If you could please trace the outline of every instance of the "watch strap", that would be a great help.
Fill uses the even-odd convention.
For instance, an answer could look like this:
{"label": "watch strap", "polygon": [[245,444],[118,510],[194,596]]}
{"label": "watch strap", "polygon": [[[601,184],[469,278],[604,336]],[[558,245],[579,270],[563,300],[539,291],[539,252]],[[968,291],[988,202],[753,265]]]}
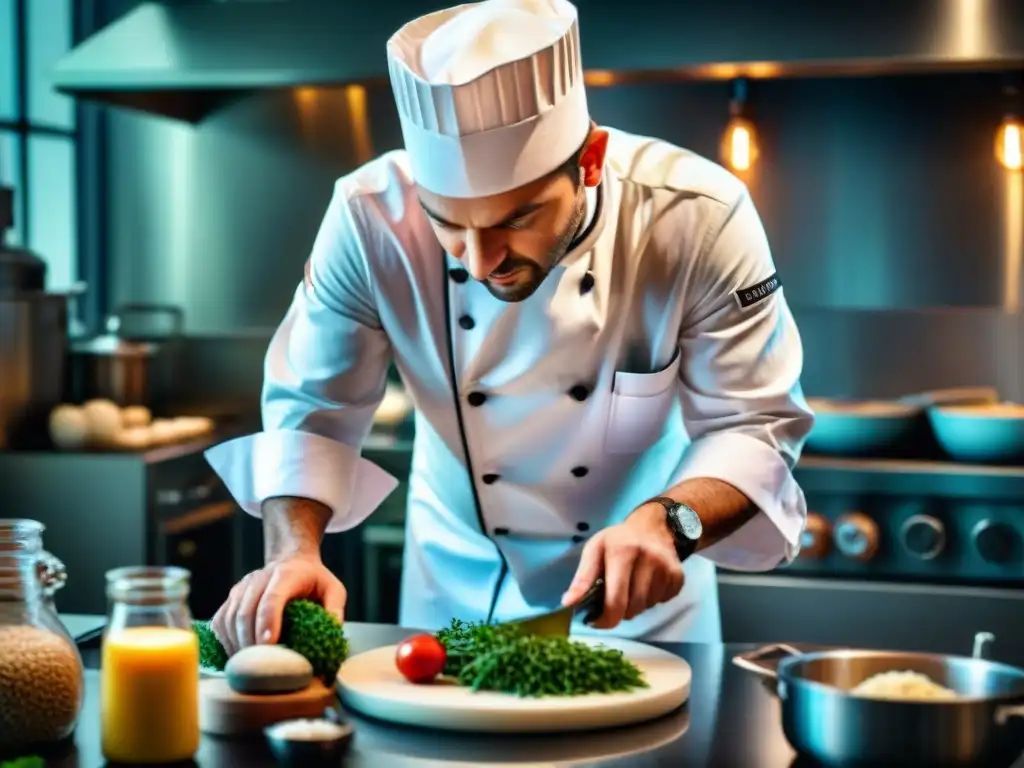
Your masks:
{"label": "watch strap", "polygon": [[648,503],[658,503],[666,509],[666,512],[673,512],[677,506],[681,505],[672,498],[662,496],[658,496],[648,500]]}

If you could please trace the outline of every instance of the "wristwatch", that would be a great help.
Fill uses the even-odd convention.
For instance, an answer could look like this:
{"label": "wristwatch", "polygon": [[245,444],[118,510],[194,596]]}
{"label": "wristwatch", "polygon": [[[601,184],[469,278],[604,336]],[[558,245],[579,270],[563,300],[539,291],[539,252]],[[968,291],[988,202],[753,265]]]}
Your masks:
{"label": "wristwatch", "polygon": [[666,510],[666,520],[673,537],[677,554],[682,563],[696,551],[703,532],[703,527],[699,515],[690,507],[667,497],[656,497],[649,500],[649,503],[658,503]]}

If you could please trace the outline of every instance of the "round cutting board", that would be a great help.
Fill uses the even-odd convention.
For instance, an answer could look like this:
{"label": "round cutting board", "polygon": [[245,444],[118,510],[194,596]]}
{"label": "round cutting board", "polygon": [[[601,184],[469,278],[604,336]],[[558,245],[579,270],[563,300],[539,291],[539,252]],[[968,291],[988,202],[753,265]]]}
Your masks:
{"label": "round cutting board", "polygon": [[231,689],[224,677],[207,677],[200,680],[199,720],[202,732],[220,736],[239,735],[259,732],[264,727],[285,720],[300,718],[321,718],[326,708],[334,706],[336,693],[334,688],[327,688],[317,679],[300,691],[284,694],[242,694]]}
{"label": "round cutting board", "polygon": [[354,656],[344,663],[338,675],[340,697],[345,706],[370,717],[394,723],[452,731],[527,733],[576,731],[627,725],[656,718],[680,707],[689,696],[692,671],[687,662],[671,654],[644,644],[626,640],[583,637],[573,640],[618,649],[640,669],[649,687],[628,692],[567,697],[526,698],[486,691],[474,692],[447,679],[424,685],[409,683],[395,667],[396,646],[386,646]]}

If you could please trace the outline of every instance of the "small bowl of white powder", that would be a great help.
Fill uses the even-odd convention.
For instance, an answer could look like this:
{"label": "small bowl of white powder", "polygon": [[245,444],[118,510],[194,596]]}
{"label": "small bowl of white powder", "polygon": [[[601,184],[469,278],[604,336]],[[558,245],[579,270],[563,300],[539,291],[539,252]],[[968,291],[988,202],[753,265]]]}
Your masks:
{"label": "small bowl of white powder", "polygon": [[265,728],[264,732],[268,745],[280,764],[286,766],[304,766],[313,767],[339,764],[341,756],[348,752],[354,732],[353,726],[346,723],[339,723],[327,718],[316,719],[296,719],[279,722]]}

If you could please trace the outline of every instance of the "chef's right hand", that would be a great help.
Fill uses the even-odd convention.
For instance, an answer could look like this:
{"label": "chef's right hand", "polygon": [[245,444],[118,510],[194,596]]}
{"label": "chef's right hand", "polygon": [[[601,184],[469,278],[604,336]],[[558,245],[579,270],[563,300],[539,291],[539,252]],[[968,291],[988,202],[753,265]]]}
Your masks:
{"label": "chef's right hand", "polygon": [[250,573],[235,585],[225,602],[212,619],[211,626],[229,656],[241,649],[257,643],[272,644],[278,642],[284,606],[292,599],[308,598],[320,603],[331,613],[342,619],[347,595],[345,587],[323,563],[318,555],[298,555],[269,562],[265,567]]}

